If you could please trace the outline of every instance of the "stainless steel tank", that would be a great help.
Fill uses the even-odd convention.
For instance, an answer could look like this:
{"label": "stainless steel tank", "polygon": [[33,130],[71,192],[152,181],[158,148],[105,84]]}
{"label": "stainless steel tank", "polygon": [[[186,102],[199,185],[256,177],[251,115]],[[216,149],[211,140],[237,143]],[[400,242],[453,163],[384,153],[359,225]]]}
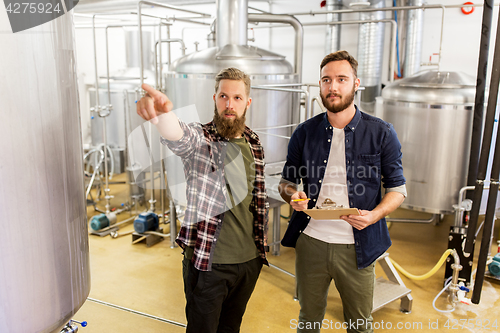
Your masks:
{"label": "stainless steel tank", "polygon": [[[175,109],[195,103],[199,117],[199,121],[203,123],[212,120],[214,112],[214,102],[212,97],[214,93],[215,75],[222,69],[229,67],[236,67],[250,75],[253,86],[275,84],[290,84],[300,82],[300,73],[295,73],[292,65],[282,56],[275,53],[247,45],[248,3],[244,0],[219,0],[217,4],[217,11],[216,38],[217,46],[187,55],[173,62],[169,72],[165,76],[167,94],[174,104]],[[252,103],[247,114],[247,125],[253,129],[260,129],[288,125],[298,121],[299,96],[290,92],[285,92],[255,89],[251,91]],[[264,146],[267,164],[284,161],[286,157],[288,143],[287,139],[279,136],[290,137],[292,130],[291,126],[273,129],[267,129],[257,132]]]}
{"label": "stainless steel tank", "polygon": [[[114,167],[111,171],[116,174],[121,173],[125,171],[126,162],[125,158],[127,153],[127,138],[130,132],[145,122],[136,112],[136,102],[138,94],[135,92],[140,86],[140,74],[138,33],[137,30],[125,30],[125,37],[127,68],[110,73],[110,93],[108,97],[108,88],[106,75],[100,75],[99,84],[99,101],[101,105],[106,105],[111,104],[113,109],[106,120],[107,143],[110,147],[113,154],[113,162]],[[153,86],[155,81],[152,62],[153,60],[151,49],[152,41],[152,35],[151,31],[143,31],[144,46],[143,57],[145,65],[144,76],[144,82]],[[93,112],[91,123],[91,145],[96,148],[104,143],[103,132],[103,119]],[[96,105],[95,87],[89,89],[89,98],[91,107]],[[155,145],[159,140],[159,136],[157,140],[152,140]]]}
{"label": "stainless steel tank", "polygon": [[0,332],[10,333],[43,332],[58,332],[85,302],[90,290],[89,250],[82,162],[83,157],[74,46],[74,31],[72,14],[65,14],[52,21],[19,33],[12,34],[5,9],[0,7],[0,43],[2,47],[0,54],[0,90],[2,105],[0,116],[0,210],[1,214],[0,253]]}
{"label": "stainless steel tank", "polygon": [[[299,78],[293,72],[293,68],[283,57],[276,54],[249,46],[233,45],[227,45],[221,51],[218,47],[211,48],[191,54],[174,62],[172,66],[173,71],[166,75],[167,94],[174,104],[175,109],[195,103],[199,117],[199,121],[203,123],[212,120],[214,113],[214,103],[213,99],[215,80],[215,75],[222,69],[235,66],[251,76],[252,85],[284,84],[297,83]],[[247,113],[247,125],[253,129],[259,129],[292,124],[292,117],[294,109],[298,110],[298,98],[294,98],[293,93],[255,89],[251,91],[252,103]],[[284,161],[286,156],[288,140],[274,135],[291,136],[291,127],[275,129],[258,131],[258,133],[264,147],[266,156],[266,163]]]}
{"label": "stainless steel tank", "polygon": [[426,71],[405,79],[399,80],[385,87],[382,92],[382,97],[377,98],[376,115],[393,124],[402,146],[404,175],[407,181],[408,196],[401,207],[433,213],[449,213],[453,211],[452,205],[457,203],[459,189],[466,185],[466,176],[470,146],[475,89],[475,79],[463,73],[453,72]]}

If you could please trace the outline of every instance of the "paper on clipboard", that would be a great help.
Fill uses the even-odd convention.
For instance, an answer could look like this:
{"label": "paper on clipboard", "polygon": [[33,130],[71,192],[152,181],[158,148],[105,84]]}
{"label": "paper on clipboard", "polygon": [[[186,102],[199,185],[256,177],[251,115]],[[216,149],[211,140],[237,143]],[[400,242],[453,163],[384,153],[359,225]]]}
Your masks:
{"label": "paper on clipboard", "polygon": [[340,216],[345,215],[360,215],[360,211],[356,208],[341,208],[337,209],[307,209],[303,211],[313,218],[317,220],[329,220],[340,219]]}

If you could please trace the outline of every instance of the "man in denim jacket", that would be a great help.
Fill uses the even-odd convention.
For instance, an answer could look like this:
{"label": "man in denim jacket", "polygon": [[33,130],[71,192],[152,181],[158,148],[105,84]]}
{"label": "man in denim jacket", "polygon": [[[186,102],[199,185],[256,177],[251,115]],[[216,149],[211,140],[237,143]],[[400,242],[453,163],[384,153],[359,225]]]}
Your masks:
{"label": "man in denim jacket", "polygon": [[[392,125],[360,111],[354,103],[354,95],[360,84],[360,80],[357,76],[357,62],[347,51],[339,51],[325,56],[320,67],[320,95],[327,112],[318,115],[299,125],[290,139],[287,158],[279,187],[281,195],[295,210],[282,241],[283,246],[296,247],[296,272],[298,296],[301,308],[297,328],[299,332],[319,332],[325,313],[329,286],[333,278],[342,300],[345,324],[348,332],[372,332],[372,312],[375,271],[374,261],[387,250],[391,244],[385,218],[401,204],[406,196],[405,179],[403,175],[401,146]],[[341,216],[339,220],[315,220],[302,211],[321,206],[327,199],[345,207],[358,208],[360,215]],[[299,182],[303,182],[303,191],[298,191]],[[381,181],[386,191],[382,198]]]}

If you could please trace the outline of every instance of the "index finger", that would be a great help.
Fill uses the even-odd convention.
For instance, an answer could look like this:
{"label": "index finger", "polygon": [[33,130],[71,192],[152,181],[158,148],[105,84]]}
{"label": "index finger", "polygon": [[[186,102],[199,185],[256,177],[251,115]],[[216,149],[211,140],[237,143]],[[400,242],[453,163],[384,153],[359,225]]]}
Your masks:
{"label": "index finger", "polygon": [[157,90],[145,83],[142,85],[142,89],[144,89],[151,97],[156,98],[162,95],[162,93],[161,92]]}

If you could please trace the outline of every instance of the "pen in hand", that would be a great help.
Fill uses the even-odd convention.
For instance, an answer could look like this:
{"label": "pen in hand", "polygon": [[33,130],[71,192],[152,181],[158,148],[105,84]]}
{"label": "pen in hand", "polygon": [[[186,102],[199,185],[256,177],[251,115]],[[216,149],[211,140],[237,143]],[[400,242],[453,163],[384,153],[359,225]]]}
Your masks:
{"label": "pen in hand", "polygon": [[307,199],[296,199],[290,200],[293,202],[298,202],[308,200],[312,200],[309,198],[305,198]]}

